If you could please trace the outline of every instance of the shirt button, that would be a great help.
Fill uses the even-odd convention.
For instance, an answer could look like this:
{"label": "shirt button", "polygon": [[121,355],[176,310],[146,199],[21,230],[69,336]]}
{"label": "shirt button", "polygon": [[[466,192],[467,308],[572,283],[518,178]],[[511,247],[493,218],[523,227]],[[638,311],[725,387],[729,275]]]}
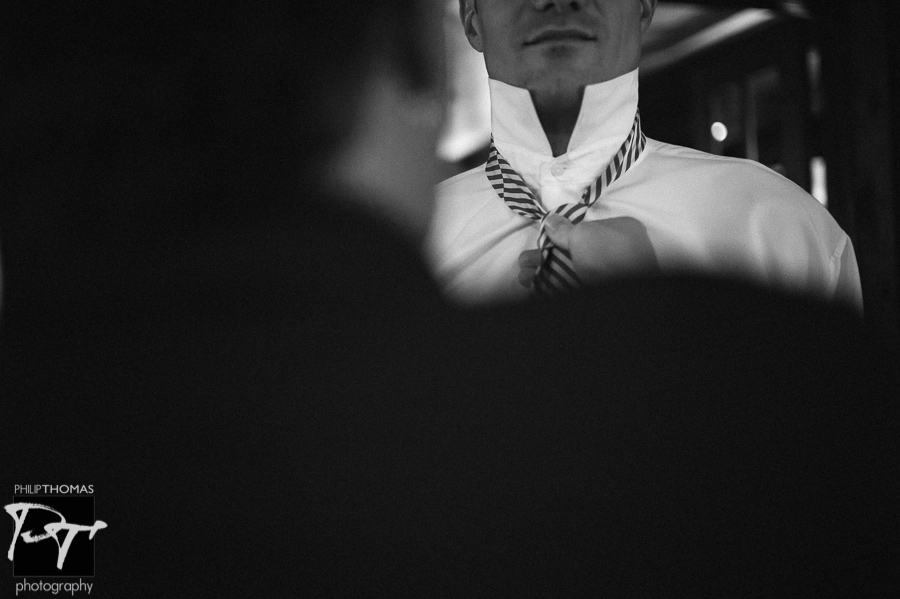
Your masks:
{"label": "shirt button", "polygon": [[563,165],[557,164],[551,167],[551,174],[555,177],[560,177],[565,173],[566,169]]}

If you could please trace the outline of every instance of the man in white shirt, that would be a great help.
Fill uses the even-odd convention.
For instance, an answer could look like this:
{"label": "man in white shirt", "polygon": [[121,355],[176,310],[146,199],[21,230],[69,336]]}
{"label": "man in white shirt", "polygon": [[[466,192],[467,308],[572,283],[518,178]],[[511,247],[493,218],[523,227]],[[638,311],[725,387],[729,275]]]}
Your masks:
{"label": "man in white shirt", "polygon": [[460,14],[471,46],[483,53],[489,77],[492,111],[492,153],[488,163],[443,182],[437,189],[437,204],[428,243],[431,263],[447,294],[463,303],[474,304],[526,299],[532,292],[569,288],[605,278],[653,272],[693,272],[746,279],[770,286],[845,302],[862,309],[860,281],[852,244],[824,207],[798,186],[756,162],[716,156],[647,139],[641,131],[638,107],[638,70],[642,37],[651,23],[657,0],[460,0]]}

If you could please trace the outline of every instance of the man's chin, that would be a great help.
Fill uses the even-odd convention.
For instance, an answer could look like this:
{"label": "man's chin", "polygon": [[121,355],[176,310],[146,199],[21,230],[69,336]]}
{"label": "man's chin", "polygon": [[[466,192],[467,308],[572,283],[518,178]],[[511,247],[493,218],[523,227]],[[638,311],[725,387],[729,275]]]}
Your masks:
{"label": "man's chin", "polygon": [[583,70],[570,63],[556,64],[545,64],[541,68],[532,70],[524,87],[533,93],[539,94],[545,98],[555,97],[567,103],[574,98],[580,98],[586,86],[596,82],[598,74]]}
{"label": "man's chin", "polygon": [[554,107],[567,110],[579,110],[585,86],[563,77],[548,77],[530,82],[525,86],[531,95],[536,107],[547,109]]}

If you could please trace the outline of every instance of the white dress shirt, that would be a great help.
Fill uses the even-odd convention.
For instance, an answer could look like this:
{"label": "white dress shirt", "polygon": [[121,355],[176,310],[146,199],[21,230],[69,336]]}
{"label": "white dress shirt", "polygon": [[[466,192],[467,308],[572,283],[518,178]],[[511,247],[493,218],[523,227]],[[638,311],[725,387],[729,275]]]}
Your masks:
{"label": "white dress shirt", "polygon": [[[851,303],[862,309],[860,280],[852,244],[825,208],[799,186],[755,161],[717,156],[648,139],[647,146],[638,161],[606,190],[586,214],[587,221],[624,216],[634,217],[645,226],[663,273],[691,272],[742,278],[786,289]],[[561,204],[576,202],[610,162],[630,131],[638,104],[638,70],[609,81],[586,87],[582,107],[566,153],[554,158],[528,91],[490,79],[493,136],[496,147],[549,211]],[[436,208],[427,242],[430,263],[447,295],[467,305],[527,299],[529,291],[518,282],[518,257],[524,250],[537,248],[538,224],[510,211],[488,182],[483,165],[442,182],[437,188]]]}

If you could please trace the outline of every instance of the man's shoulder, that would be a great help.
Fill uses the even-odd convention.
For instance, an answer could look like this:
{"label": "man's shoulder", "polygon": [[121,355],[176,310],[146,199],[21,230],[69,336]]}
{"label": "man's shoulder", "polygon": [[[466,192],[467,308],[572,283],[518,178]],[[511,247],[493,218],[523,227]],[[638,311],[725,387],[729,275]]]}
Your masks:
{"label": "man's shoulder", "polygon": [[755,160],[717,155],[694,149],[648,139],[648,156],[649,176],[656,177],[679,179],[689,187],[695,185],[715,189],[731,197],[739,197],[757,202],[776,201],[782,205],[793,204],[814,212],[825,211],[824,207],[804,189],[788,178]]}
{"label": "man's shoulder", "polygon": [[691,148],[648,139],[649,155],[651,160],[668,162],[680,169],[705,169],[711,176],[718,172],[730,176],[738,174],[744,177],[768,182],[774,185],[792,186],[804,193],[802,189],[784,176],[757,161],[749,159],[718,155]]}
{"label": "man's shoulder", "polygon": [[492,190],[485,174],[485,164],[481,164],[475,167],[444,180],[436,186],[436,194],[439,199],[444,198],[450,198],[467,197],[477,193],[483,193],[492,191]]}
{"label": "man's shoulder", "polygon": [[754,222],[803,223],[814,228],[822,239],[827,239],[830,247],[840,242],[845,235],[826,208],[808,192],[787,177],[754,160],[716,155],[694,149],[648,140],[648,176],[664,184],[667,189],[678,189],[683,194],[692,198],[707,198],[720,207],[728,207],[732,214],[743,215]]}
{"label": "man's shoulder", "polygon": [[432,219],[432,229],[438,229],[443,234],[455,235],[477,215],[481,215],[485,225],[495,222],[496,218],[485,215],[484,210],[498,210],[505,215],[508,211],[503,203],[498,201],[498,196],[485,175],[483,164],[444,180],[435,187],[435,207]]}
{"label": "man's shoulder", "polygon": [[749,176],[754,176],[781,182],[790,183],[790,181],[770,168],[754,160],[749,159],[718,155],[691,148],[648,139],[649,157],[654,160],[673,162],[684,168],[705,168],[711,170],[720,170],[724,172],[740,172],[745,173]]}

